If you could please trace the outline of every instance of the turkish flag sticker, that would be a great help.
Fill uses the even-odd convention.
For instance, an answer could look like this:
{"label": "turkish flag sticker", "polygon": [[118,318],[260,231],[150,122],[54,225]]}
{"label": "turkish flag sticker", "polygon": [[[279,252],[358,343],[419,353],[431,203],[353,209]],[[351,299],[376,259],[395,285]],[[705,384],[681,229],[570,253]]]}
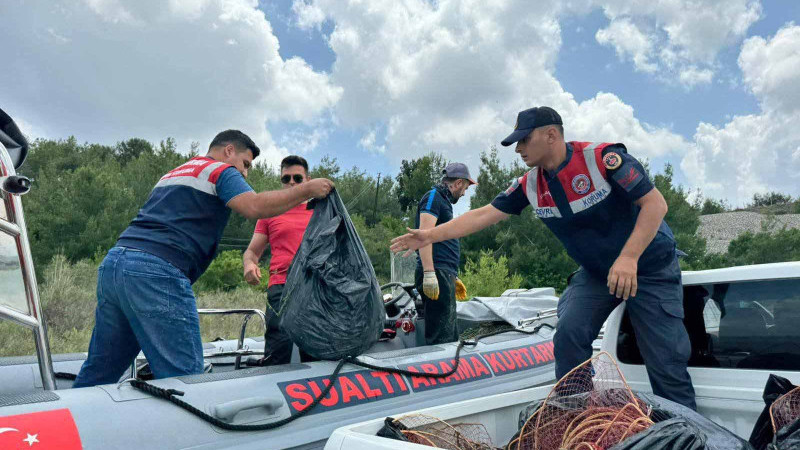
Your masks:
{"label": "turkish flag sticker", "polygon": [[71,413],[67,408],[49,411],[0,417],[0,449],[7,450],[20,450],[24,449],[37,450],[83,450],[79,434]]}

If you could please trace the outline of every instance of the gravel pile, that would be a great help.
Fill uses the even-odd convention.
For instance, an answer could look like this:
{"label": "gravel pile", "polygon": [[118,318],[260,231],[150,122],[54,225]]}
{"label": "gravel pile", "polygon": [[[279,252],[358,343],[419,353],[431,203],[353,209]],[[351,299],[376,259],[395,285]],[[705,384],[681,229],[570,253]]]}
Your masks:
{"label": "gravel pile", "polygon": [[749,231],[756,233],[761,231],[766,224],[768,231],[776,231],[785,228],[800,228],[800,214],[792,214],[769,216],[753,212],[739,211],[700,216],[701,223],[697,231],[707,242],[707,249],[709,253],[726,253],[730,242],[742,233]]}

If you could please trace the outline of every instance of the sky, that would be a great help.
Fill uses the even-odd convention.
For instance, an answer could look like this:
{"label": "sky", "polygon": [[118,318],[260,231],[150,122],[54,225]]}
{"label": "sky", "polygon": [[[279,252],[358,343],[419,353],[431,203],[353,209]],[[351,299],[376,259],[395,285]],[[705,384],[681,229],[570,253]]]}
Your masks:
{"label": "sky", "polygon": [[520,0],[285,0],[274,2],[249,0],[2,0],[0,36],[5,55],[0,74],[0,107],[10,114],[30,138],[62,139],[73,135],[81,142],[112,144],[136,136],[156,142],[172,136],[184,152],[196,141],[204,148],[221,129],[238,128],[252,136],[262,149],[261,162],[275,164],[288,154],[301,154],[313,165],[329,154],[345,169],[356,166],[372,174],[396,176],[401,161],[436,151],[452,161],[465,162],[477,177],[480,153],[496,146],[504,164],[515,160],[515,152],[498,144],[512,130],[518,111],[540,105],[552,106],[563,116],[566,140],[620,142],[657,172],[672,163],[676,182],[697,194],[743,206],[757,193],[775,191],[800,196],[800,2],[789,0],[567,0],[550,4]]}

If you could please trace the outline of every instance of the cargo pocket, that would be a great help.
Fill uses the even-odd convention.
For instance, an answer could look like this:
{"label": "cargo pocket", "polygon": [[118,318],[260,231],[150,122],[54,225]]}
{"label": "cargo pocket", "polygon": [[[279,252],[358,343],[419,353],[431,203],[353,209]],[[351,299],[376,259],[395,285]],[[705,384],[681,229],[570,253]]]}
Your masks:
{"label": "cargo pocket", "polygon": [[686,365],[691,353],[691,345],[683,321],[684,317],[684,311],[682,303],[677,301],[668,301],[666,302],[659,302],[661,308],[672,320],[667,321],[669,324],[669,334],[672,338],[669,342],[673,351],[669,353],[671,357],[669,363]]}
{"label": "cargo pocket", "polygon": [[663,311],[667,313],[669,316],[680,319],[684,319],[684,311],[683,306],[680,302],[674,301],[670,301],[666,302],[660,302],[660,305]]}
{"label": "cargo pocket", "polygon": [[169,316],[171,308],[170,299],[178,287],[180,280],[170,276],[131,270],[123,270],[124,278],[123,283],[128,303],[133,311],[140,315],[150,317],[160,317]]}

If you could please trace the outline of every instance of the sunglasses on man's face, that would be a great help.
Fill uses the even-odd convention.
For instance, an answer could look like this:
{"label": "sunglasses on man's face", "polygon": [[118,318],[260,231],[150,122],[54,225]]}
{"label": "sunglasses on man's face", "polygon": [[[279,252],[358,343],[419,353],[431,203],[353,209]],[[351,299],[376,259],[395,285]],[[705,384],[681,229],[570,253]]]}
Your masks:
{"label": "sunglasses on man's face", "polygon": [[286,184],[290,183],[290,180],[293,179],[295,183],[299,184],[303,182],[304,180],[303,175],[298,174],[290,175],[286,174],[288,175],[283,175],[281,178],[281,183]]}

